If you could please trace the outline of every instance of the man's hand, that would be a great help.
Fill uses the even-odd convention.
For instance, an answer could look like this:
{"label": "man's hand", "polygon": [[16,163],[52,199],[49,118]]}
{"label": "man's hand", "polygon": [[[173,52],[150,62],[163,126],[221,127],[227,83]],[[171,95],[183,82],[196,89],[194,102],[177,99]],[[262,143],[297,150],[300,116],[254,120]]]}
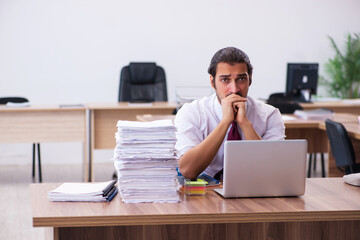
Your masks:
{"label": "man's hand", "polygon": [[248,100],[236,94],[231,94],[221,100],[221,104],[223,113],[223,121],[225,121],[230,124],[232,121],[236,120],[239,124],[239,125],[243,122],[247,121],[246,115],[245,102]]}
{"label": "man's hand", "polygon": [[256,132],[252,125],[252,124],[248,119],[246,115],[246,99],[239,96],[240,100],[233,102],[233,105],[236,110],[235,117],[236,122],[238,123],[243,133],[245,141],[246,140],[261,140],[261,138]]}
{"label": "man's hand", "polygon": [[248,121],[246,114],[246,109],[245,102],[235,102],[234,105],[236,106],[237,112],[235,116],[235,119],[239,125],[241,127],[249,123],[249,119]]}

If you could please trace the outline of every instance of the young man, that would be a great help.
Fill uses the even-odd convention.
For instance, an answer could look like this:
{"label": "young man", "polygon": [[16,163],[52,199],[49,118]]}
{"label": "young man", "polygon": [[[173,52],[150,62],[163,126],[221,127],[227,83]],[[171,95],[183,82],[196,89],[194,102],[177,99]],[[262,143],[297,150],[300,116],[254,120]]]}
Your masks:
{"label": "young man", "polygon": [[239,139],[248,140],[281,140],[285,138],[285,128],[279,110],[271,106],[255,100],[248,96],[248,89],[252,82],[252,72],[253,68],[247,55],[239,49],[232,47],[227,47],[216,52],[211,61],[208,71],[210,75],[210,83],[215,92],[211,96],[196,100],[189,104],[185,104],[178,112],[175,119],[175,125],[177,128],[177,142],[176,147],[181,157],[179,159],[179,169],[185,178],[194,179],[203,172],[211,176],[218,178],[218,173],[222,171],[223,167],[224,147],[224,140],[229,139],[235,140]]}

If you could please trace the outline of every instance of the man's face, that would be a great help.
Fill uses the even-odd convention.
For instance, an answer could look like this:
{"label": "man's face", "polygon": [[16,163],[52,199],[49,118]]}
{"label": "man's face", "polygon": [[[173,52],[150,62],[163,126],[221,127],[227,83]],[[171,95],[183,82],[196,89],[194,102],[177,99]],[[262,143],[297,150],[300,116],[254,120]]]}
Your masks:
{"label": "man's face", "polygon": [[233,93],[241,96],[245,98],[247,97],[248,89],[249,88],[251,75],[249,77],[247,66],[245,63],[240,63],[230,64],[221,62],[217,64],[217,69],[215,79],[215,81],[211,75],[210,78],[211,84],[215,91],[220,103],[222,99]]}

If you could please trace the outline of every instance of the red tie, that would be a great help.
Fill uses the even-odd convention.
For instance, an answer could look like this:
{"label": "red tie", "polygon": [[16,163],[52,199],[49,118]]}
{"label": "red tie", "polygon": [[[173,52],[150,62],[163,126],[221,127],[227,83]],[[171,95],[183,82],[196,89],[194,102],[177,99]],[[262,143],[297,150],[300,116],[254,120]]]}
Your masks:
{"label": "red tie", "polygon": [[241,136],[238,130],[238,126],[236,122],[237,121],[233,121],[227,137],[227,140],[241,140]]}

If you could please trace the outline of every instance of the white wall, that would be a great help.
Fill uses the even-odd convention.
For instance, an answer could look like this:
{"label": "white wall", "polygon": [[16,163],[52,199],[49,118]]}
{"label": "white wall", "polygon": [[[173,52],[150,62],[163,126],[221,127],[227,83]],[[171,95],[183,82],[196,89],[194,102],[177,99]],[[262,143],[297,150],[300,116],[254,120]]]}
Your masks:
{"label": "white wall", "polygon": [[[356,0],[308,0],[298,1],[278,0],[268,1],[264,0],[240,1],[200,0],[196,1],[134,0],[129,1],[113,0],[98,1],[92,0],[0,0],[0,96],[19,95],[28,97],[32,103],[67,103],[112,102],[117,100],[120,68],[132,61],[155,61],[165,69],[167,75],[169,100],[175,101],[174,90],[176,85],[209,85],[207,70],[211,57],[218,49],[228,46],[235,46],[245,51],[249,56],[254,67],[253,82],[249,94],[257,98],[267,98],[270,93],[285,90],[286,63],[291,61],[296,62],[320,62],[320,74],[323,74],[323,64],[333,53],[327,36],[331,36],[341,45],[347,33],[360,32],[360,2]],[[81,144],[44,144],[43,162],[80,162],[81,152]],[[25,144],[0,144],[0,164],[5,162],[11,156],[28,163],[32,147]],[[71,154],[61,155],[63,151]]]}

